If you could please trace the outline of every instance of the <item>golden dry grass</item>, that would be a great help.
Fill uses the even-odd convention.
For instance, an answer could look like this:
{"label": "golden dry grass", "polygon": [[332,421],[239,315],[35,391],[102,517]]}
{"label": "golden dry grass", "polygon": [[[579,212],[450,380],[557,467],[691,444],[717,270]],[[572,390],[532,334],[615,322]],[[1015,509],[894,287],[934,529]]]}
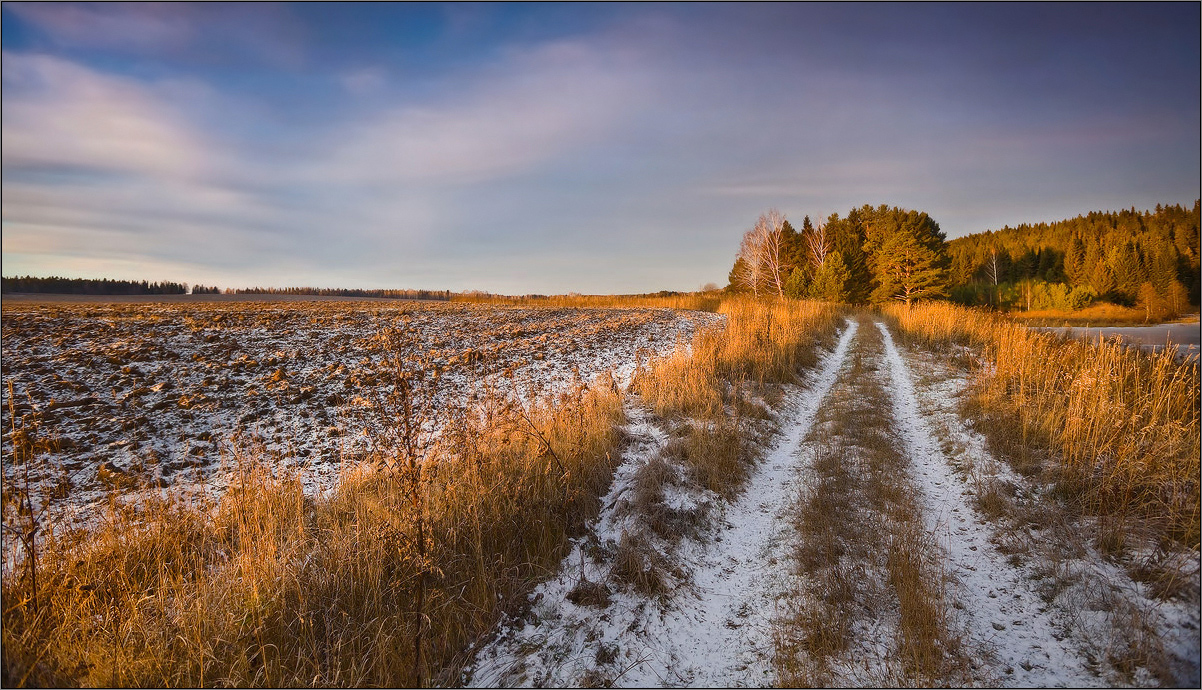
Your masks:
{"label": "golden dry grass", "polygon": [[970,681],[969,665],[960,640],[949,625],[938,545],[924,527],[919,497],[909,478],[909,462],[899,446],[890,411],[891,407],[879,370],[884,345],[879,330],[863,318],[849,353],[851,362],[817,417],[817,423],[808,440],[814,449],[812,480],[799,501],[794,523],[799,536],[793,554],[803,589],[788,614],[777,619],[774,628],[778,681],[784,688],[825,686],[845,681],[837,669],[854,668],[865,660],[853,657],[865,649],[854,649],[853,629],[868,619],[896,616],[897,634],[885,658],[877,660],[872,681],[909,686],[956,685]]}
{"label": "golden dry grass", "polygon": [[634,380],[633,388],[655,413],[667,418],[694,420],[689,430],[670,450],[691,469],[702,485],[728,498],[738,491],[746,478],[756,439],[747,418],[763,418],[766,413],[753,397],[773,398],[779,394],[778,384],[795,382],[799,372],[816,365],[818,344],[833,337],[842,308],[831,303],[807,301],[758,301],[746,298],[724,301],[718,311],[727,316],[726,328],[699,333],[688,348],[653,363]]}
{"label": "golden dry grass", "polygon": [[1110,303],[1098,303],[1082,309],[1073,311],[1065,310],[1052,310],[1016,311],[1008,313],[1009,317],[1020,323],[1033,326],[1137,326],[1148,325],[1146,309],[1135,307],[1126,307]]}
{"label": "golden dry grass", "polygon": [[[129,507],[115,501],[103,521],[86,530],[42,530],[34,579],[26,576],[27,555],[11,549],[3,581],[3,669],[4,685],[185,686],[405,686],[460,683],[462,667],[505,612],[517,613],[532,587],[556,569],[569,541],[595,515],[622,450],[623,393],[604,378],[556,399],[524,404],[493,393],[469,409],[446,414],[439,437],[424,437],[421,424],[431,411],[412,408],[419,397],[399,393],[428,379],[408,370],[396,342],[396,368],[359,387],[397,384],[390,396],[371,395],[382,423],[375,455],[345,475],[328,494],[306,496],[299,477],[271,470],[261,449],[241,448],[236,483],[217,500],[151,499]],[[693,412],[719,431],[688,450],[693,457],[738,461],[738,423],[725,421],[754,405],[743,400],[743,387],[790,379],[812,359],[812,344],[832,327],[839,310],[829,305],[737,302],[721,308],[729,316],[725,334],[703,333],[692,350],[651,366],[636,386],[661,413]],[[636,538],[627,545],[631,585],[654,590],[657,578]],[[707,459],[698,473],[714,470]]]}
{"label": "golden dry grass", "polygon": [[564,295],[542,296],[513,296],[474,294],[452,295],[451,302],[459,302],[534,307],[542,306],[576,308],[642,307],[708,311],[716,311],[725,300],[721,292],[696,292],[661,295],[656,294],[640,295]]}
{"label": "golden dry grass", "polygon": [[[1181,360],[1170,353],[1148,354],[1109,343],[1074,341],[1035,331],[982,312],[942,303],[924,303],[913,307],[889,306],[884,311],[909,341],[941,350],[954,342],[982,349],[985,359],[976,382],[975,403],[992,441],[1015,459],[1021,472],[1049,471],[1065,495],[1078,503],[1084,511],[1139,524],[1143,530],[1193,549],[1199,545],[1199,369],[1197,357]],[[1052,463],[1042,461],[1050,453]]]}
{"label": "golden dry grass", "polygon": [[4,582],[3,676],[6,685],[297,686],[362,685],[402,686],[454,682],[466,649],[562,557],[567,535],[578,533],[597,508],[619,453],[622,398],[609,384],[574,390],[560,405],[520,408],[502,399],[489,400],[486,414],[455,418],[439,440],[426,446],[398,444],[344,478],[334,493],[307,498],[297,477],[276,476],[252,454],[241,462],[238,482],[220,500],[195,504],[157,499],[132,508],[115,508],[95,529],[46,536],[39,551],[37,592],[20,572],[7,573]]}

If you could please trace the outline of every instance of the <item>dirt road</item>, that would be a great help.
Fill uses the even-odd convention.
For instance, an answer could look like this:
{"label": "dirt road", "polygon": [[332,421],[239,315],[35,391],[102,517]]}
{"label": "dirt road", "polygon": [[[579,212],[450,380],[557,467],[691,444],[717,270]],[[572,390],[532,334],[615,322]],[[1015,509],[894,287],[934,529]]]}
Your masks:
{"label": "dirt road", "polygon": [[990,685],[1037,687],[1198,683],[1198,614],[1196,602],[1155,600],[1119,566],[1100,555],[1077,530],[1081,526],[1055,512],[1043,489],[991,457],[983,438],[959,412],[969,374],[929,354],[900,349],[886,325],[864,317],[848,323],[837,344],[802,386],[790,387],[776,411],[779,431],[740,495],[731,502],[677,480],[673,503],[711,517],[703,526],[675,541],[647,537],[643,555],[665,574],[659,587],[639,592],[613,577],[618,542],[629,542],[641,523],[631,509],[635,472],[662,451],[670,434],[645,412],[632,409],[630,433],[636,440],[618,472],[599,521],[564,562],[558,576],[539,586],[526,619],[511,621],[477,656],[465,679],[478,686],[547,686]]}

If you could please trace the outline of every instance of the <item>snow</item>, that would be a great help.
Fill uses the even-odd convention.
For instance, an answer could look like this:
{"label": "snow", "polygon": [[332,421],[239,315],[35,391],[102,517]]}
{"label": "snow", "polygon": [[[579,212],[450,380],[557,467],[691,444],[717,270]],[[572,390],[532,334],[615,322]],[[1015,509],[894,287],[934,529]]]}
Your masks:
{"label": "snow", "polygon": [[[434,425],[447,409],[468,406],[490,389],[523,397],[553,395],[572,383],[611,371],[619,385],[626,385],[638,364],[688,345],[695,331],[720,324],[724,317],[716,314],[658,309],[525,308],[433,302],[269,302],[109,304],[3,304],[3,354],[5,383],[13,383],[16,417],[42,418],[38,436],[56,447],[40,451],[32,468],[35,499],[57,485],[63,497],[54,500],[63,522],[82,521],[93,507],[104,504],[110,491],[97,472],[102,462],[114,463],[135,483],[175,491],[221,492],[239,455],[257,454],[278,469],[295,472],[311,494],[330,488],[371,449],[371,430],[380,419],[375,400],[391,391],[390,356],[398,351],[408,370],[424,372],[418,404],[429,406]],[[6,479],[13,480],[18,467],[12,460],[10,399],[5,387],[2,408]],[[402,336],[399,351],[388,350],[377,336],[394,328]]]}
{"label": "snow", "polygon": [[[471,683],[477,687],[520,685],[573,686],[591,678],[622,686],[760,686],[773,684],[772,625],[777,599],[789,590],[787,560],[791,530],[783,512],[799,489],[799,444],[809,431],[818,410],[835,380],[857,326],[851,322],[803,391],[791,386],[782,405],[783,434],[749,478],[746,491],[724,510],[718,529],[699,540],[683,538],[672,557],[677,570],[686,574],[668,596],[659,600],[625,591],[615,592],[604,609],[576,606],[566,598],[583,576],[594,582],[606,581],[608,564],[585,559],[580,544],[564,561],[559,576],[536,589],[535,620],[503,629],[495,641],[479,652]],[[618,541],[631,524],[631,516],[620,517],[620,499],[637,470],[664,441],[663,433],[641,424],[643,438],[654,437],[656,442],[644,443],[624,459],[595,531],[597,541]]]}
{"label": "snow", "polygon": [[966,486],[953,472],[923,418],[907,366],[884,323],[877,323],[885,344],[894,416],[911,464],[912,475],[925,495],[925,518],[928,531],[936,536],[944,552],[948,575],[959,585],[956,598],[968,641],[992,650],[1002,673],[995,674],[1009,686],[1044,687],[1080,687],[1096,683],[1096,678],[1085,668],[1038,594],[1031,589],[1022,574],[1006,565],[1006,559],[991,542],[993,530],[975,515]]}
{"label": "snow", "polygon": [[[1082,554],[1053,564],[1036,548],[1025,562],[1013,563],[998,548],[1001,527],[982,518],[973,507],[973,484],[987,479],[1022,488],[1025,480],[990,456],[984,437],[967,426],[957,413],[958,397],[967,387],[967,376],[950,373],[927,355],[921,361],[931,380],[921,387],[921,403],[908,367],[884,324],[878,323],[886,346],[894,414],[912,465],[913,476],[925,494],[927,528],[937,535],[946,558],[947,574],[956,585],[955,613],[968,640],[991,651],[1002,683],[1012,687],[1078,687],[1131,682],[1108,665],[1109,650],[1128,644],[1133,613],[1150,624],[1165,647],[1179,683],[1198,686],[1198,607],[1188,602],[1155,600],[1121,568],[1107,561],[1082,542],[1071,545]],[[1058,566],[1071,584],[1049,600],[1039,585],[1042,573]],[[1019,538],[1033,542],[1066,538],[1066,532],[1045,536],[1029,530]],[[1132,680],[1142,685],[1157,683],[1148,669],[1138,669]],[[929,424],[936,424],[948,442],[940,445]],[[1184,572],[1198,573],[1196,551]]]}

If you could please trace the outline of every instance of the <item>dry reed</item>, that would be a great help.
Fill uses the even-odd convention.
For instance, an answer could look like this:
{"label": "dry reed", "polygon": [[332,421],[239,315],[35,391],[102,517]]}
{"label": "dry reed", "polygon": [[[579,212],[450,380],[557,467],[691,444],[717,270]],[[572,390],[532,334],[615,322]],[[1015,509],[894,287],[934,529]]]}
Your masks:
{"label": "dry reed", "polygon": [[[218,499],[153,498],[129,507],[114,499],[104,520],[86,530],[42,530],[35,580],[10,569],[3,576],[3,685],[306,686],[457,684],[475,646],[488,636],[504,613],[517,613],[534,585],[553,571],[566,552],[568,537],[580,533],[596,512],[622,448],[623,395],[610,379],[579,386],[554,400],[523,402],[491,393],[476,408],[442,415],[435,426],[410,389],[422,385],[423,371],[405,371],[398,351],[396,369],[365,389],[383,423],[376,454],[348,470],[331,493],[307,496],[298,476],[272,471],[262,449],[239,449],[236,482]],[[829,305],[737,302],[720,308],[729,316],[725,335],[702,333],[692,356],[682,352],[644,373],[637,386],[659,411],[704,412],[702,420],[728,419],[749,407],[740,392],[747,385],[789,380],[813,358],[811,344],[832,328],[837,309]],[[712,295],[684,297],[687,308],[718,308]],[[710,446],[725,454],[732,446],[729,424]],[[395,351],[407,347],[398,334],[383,333],[380,339]],[[630,303],[626,298],[598,298],[592,306]],[[655,578],[636,568],[640,585],[654,588]],[[655,299],[652,306],[678,306],[669,299]]]}
{"label": "dry reed", "polygon": [[993,442],[1019,458],[1020,469],[1035,470],[1046,450],[1056,460],[1047,467],[1065,495],[1074,498],[1086,512],[1125,521],[1134,517],[1152,534],[1195,549],[1199,543],[1199,366],[1197,357],[1179,359],[1169,352],[1150,354],[1105,341],[1082,342],[1034,331],[992,315],[943,303],[925,303],[908,309],[897,304],[884,310],[908,341],[943,350],[952,342],[983,351],[985,360],[976,381],[976,402]]}
{"label": "dry reed", "polygon": [[193,503],[155,498],[136,507],[113,507],[105,521],[89,530],[47,535],[40,548],[39,609],[34,609],[28,578],[4,577],[3,676],[4,685],[299,686],[366,685],[399,686],[457,682],[466,650],[563,557],[567,536],[577,533],[598,508],[621,443],[622,396],[610,385],[579,386],[556,406],[491,399],[484,414],[452,418],[441,437],[423,447],[396,445],[346,475],[332,494],[306,498],[297,476],[274,476],[252,451],[239,462],[238,480],[220,500]]}

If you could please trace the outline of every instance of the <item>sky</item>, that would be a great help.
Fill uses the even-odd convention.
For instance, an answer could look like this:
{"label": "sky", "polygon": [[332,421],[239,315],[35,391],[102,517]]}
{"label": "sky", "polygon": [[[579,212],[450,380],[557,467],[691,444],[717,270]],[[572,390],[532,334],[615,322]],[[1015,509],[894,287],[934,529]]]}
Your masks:
{"label": "sky", "polygon": [[1058,220],[1093,211],[1192,203],[1200,196],[1200,7],[1198,3],[803,4],[90,4],[5,2],[1,8],[3,274],[176,281],[225,287],[276,286],[482,290],[498,293],[636,293],[724,284],[742,235],[770,207],[797,221],[882,203],[928,212],[951,238],[1020,223]]}

